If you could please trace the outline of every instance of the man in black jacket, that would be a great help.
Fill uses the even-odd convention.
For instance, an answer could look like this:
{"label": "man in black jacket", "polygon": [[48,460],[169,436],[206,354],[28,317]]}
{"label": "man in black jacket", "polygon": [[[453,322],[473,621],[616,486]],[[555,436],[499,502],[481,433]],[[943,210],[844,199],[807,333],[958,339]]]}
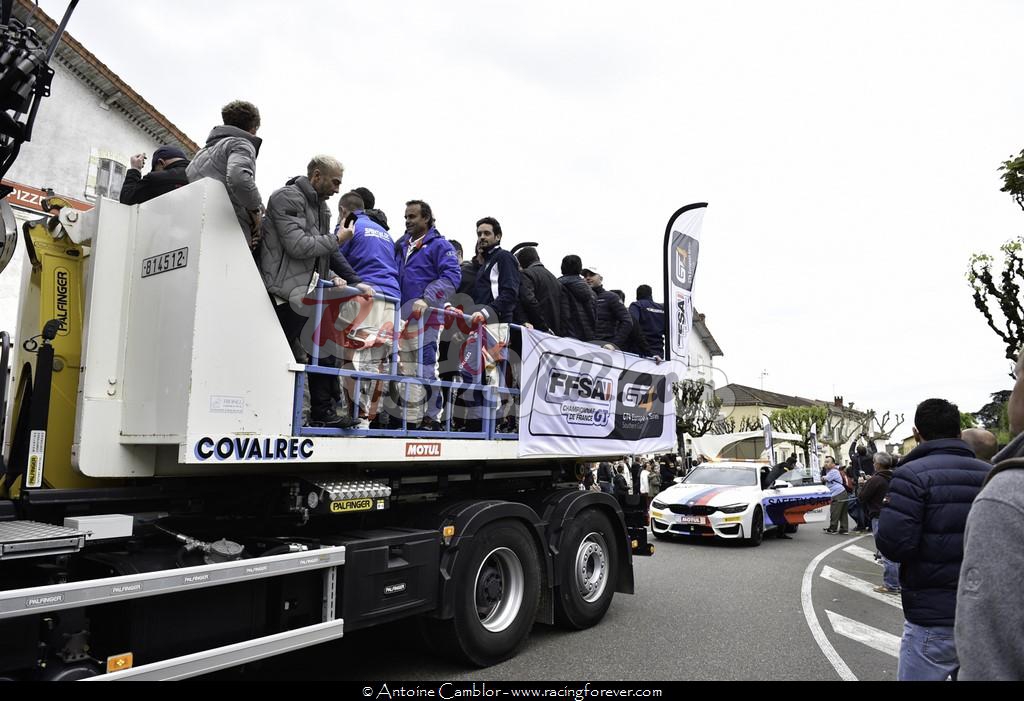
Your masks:
{"label": "man in black jacket", "polygon": [[603,276],[592,267],[582,271],[585,280],[595,292],[596,302],[596,335],[593,340],[606,348],[622,349],[627,343],[633,323],[628,311],[615,293],[605,290],[603,286]]}
{"label": "man in black jacket", "polygon": [[943,399],[927,399],[916,408],[913,434],[920,444],[904,458],[891,480],[886,507],[881,510],[875,544],[883,556],[900,564],[899,576],[905,621],[897,672],[898,680],[942,680],[956,675],[958,668],[954,632],[957,587],[963,556],[964,534],[968,513],[991,466],[977,459],[960,437],[960,414],[957,406]]}
{"label": "man in black jacket", "polygon": [[596,339],[596,297],[594,292],[581,276],[582,266],[580,256],[568,255],[563,258],[561,265],[562,276],[558,281],[562,287],[560,315],[562,324],[561,335],[588,342]]}
{"label": "man in black jacket", "polygon": [[516,255],[521,271],[519,305],[516,311],[516,322],[528,324],[538,330],[558,335],[561,324],[561,287],[556,277],[541,263],[536,248],[530,246],[520,250]]}
{"label": "man in black jacket", "polygon": [[145,165],[146,154],[136,154],[130,158],[130,168],[127,172],[120,193],[119,200],[122,204],[131,205],[139,204],[188,184],[189,180],[186,173],[186,169],[189,163],[184,152],[179,148],[172,146],[162,146],[153,153],[151,172],[143,177],[140,170]]}

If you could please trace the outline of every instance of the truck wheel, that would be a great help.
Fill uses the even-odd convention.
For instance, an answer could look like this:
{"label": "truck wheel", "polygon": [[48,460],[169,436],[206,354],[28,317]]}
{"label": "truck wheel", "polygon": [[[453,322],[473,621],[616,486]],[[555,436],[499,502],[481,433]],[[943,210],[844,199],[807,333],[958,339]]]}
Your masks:
{"label": "truck wheel", "polygon": [[495,664],[513,656],[525,642],[533,625],[539,604],[541,577],[539,557],[532,537],[521,523],[511,520],[500,520],[485,527],[469,541],[453,575],[455,587],[454,617],[450,620],[429,621],[428,639],[443,646],[435,649],[450,650],[464,660],[481,667]]}
{"label": "truck wheel", "polygon": [[758,546],[762,543],[764,531],[764,522],[763,513],[759,505],[754,511],[751,518],[751,526],[749,536],[745,539],[745,543],[750,546],[754,547]]}
{"label": "truck wheel", "polygon": [[583,511],[572,521],[564,536],[558,561],[555,566],[559,569],[561,585],[555,591],[555,620],[561,626],[572,629],[583,629],[593,626],[603,618],[612,600],[618,573],[616,547],[621,540],[608,517],[599,511],[591,508]]}

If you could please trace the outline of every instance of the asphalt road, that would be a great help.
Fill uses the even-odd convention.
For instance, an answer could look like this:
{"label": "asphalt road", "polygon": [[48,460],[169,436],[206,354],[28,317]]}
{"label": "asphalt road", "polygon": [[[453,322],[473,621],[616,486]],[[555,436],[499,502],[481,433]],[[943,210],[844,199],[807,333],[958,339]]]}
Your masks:
{"label": "asphalt road", "polygon": [[343,639],[262,662],[258,668],[219,673],[218,678],[317,680],[746,680],[895,680],[896,658],[893,653],[903,622],[898,598],[869,591],[881,583],[881,567],[872,560],[872,538],[828,535],[817,524],[808,524],[790,540],[767,538],[759,548],[715,540],[658,542],[652,558],[634,558],[636,595],[616,595],[604,621],[590,630],[572,632],[537,624],[524,650],[516,658],[486,669],[468,669],[422,647],[413,622],[403,622],[352,633]]}

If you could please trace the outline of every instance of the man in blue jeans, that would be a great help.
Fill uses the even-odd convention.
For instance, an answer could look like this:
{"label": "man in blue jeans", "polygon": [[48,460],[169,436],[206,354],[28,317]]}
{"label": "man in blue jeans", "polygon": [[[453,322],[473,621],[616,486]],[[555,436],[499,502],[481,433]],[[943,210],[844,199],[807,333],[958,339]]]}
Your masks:
{"label": "man in blue jeans", "polygon": [[881,510],[875,543],[883,556],[898,563],[905,623],[896,678],[901,681],[941,681],[957,675],[959,666],[954,637],[957,586],[963,557],[964,535],[968,513],[991,466],[977,458],[960,436],[960,414],[956,405],[941,399],[927,399],[916,408],[913,433],[919,444],[901,462],[890,483],[887,505]]}

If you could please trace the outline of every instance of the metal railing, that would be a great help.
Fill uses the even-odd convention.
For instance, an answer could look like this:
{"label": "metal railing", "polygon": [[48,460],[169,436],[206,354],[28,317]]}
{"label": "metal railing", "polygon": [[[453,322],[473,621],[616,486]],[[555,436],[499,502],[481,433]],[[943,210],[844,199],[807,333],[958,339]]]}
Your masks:
{"label": "metal railing", "polygon": [[[498,414],[504,396],[512,409],[505,418],[518,420],[520,388],[507,386],[509,361],[506,354],[491,358],[498,384],[488,384],[484,355],[488,339],[486,325],[473,326],[471,316],[455,308],[428,307],[422,314],[413,313],[403,326],[399,300],[382,294],[370,295],[354,287],[336,288],[320,280],[316,290],[315,316],[310,363],[296,373],[293,403],[293,434],[299,436],[350,436],[417,437],[508,440],[518,438],[513,422],[500,424]],[[324,314],[327,304],[341,305],[355,297],[373,300],[371,304],[394,304],[392,324],[385,337],[379,328],[373,342],[387,344],[387,373],[319,365],[323,346],[333,340],[324,336],[325,319],[333,323],[337,316]],[[385,428],[338,428],[307,426],[303,419],[304,387],[307,374],[330,375],[353,380],[348,397],[343,388],[341,401],[348,404],[349,416],[358,417],[362,382],[386,382],[380,398],[382,404],[390,386],[400,396],[391,400],[401,415],[388,414],[392,426]],[[458,358],[458,371],[451,380],[418,376],[424,365],[425,336],[430,329],[436,329],[436,354],[440,352],[443,331],[451,331],[453,325],[466,343],[475,336],[471,372],[464,372],[465,358]],[[421,385],[425,396],[416,414],[427,415],[427,406],[440,395],[443,430],[422,430],[410,426],[410,389]],[[399,363],[402,341],[415,337],[416,369],[412,375],[401,374]],[[457,407],[467,415],[462,430],[453,429],[453,418]],[[323,291],[331,288],[337,299],[325,303]],[[474,406],[459,406],[458,401],[471,396],[475,401]],[[352,339],[349,328],[345,328],[341,342],[333,341],[340,347],[344,346],[344,338]],[[521,327],[509,324],[509,342],[513,333],[520,333]],[[480,382],[466,380],[467,376],[480,378]],[[465,428],[478,422],[479,430]],[[379,407],[378,416],[386,413],[384,407]]]}

